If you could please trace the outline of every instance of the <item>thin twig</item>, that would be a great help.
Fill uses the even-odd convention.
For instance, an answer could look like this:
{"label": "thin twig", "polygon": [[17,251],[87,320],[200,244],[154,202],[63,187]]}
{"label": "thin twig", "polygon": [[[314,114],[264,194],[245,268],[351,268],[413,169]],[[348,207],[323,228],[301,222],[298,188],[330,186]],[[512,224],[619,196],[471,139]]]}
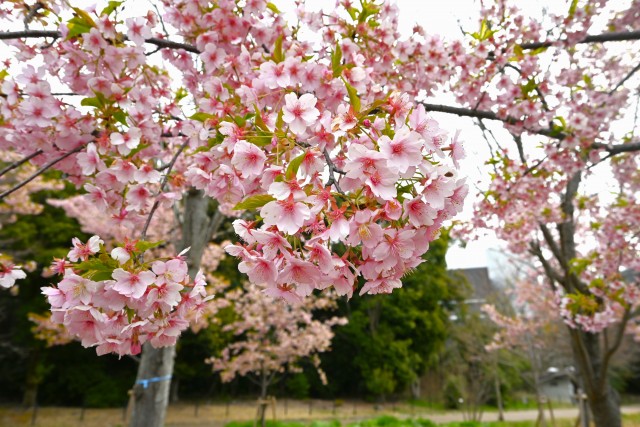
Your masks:
{"label": "thin twig", "polygon": [[[189,139],[186,139],[182,145],[179,148],[168,165],[167,170],[161,184],[160,188],[160,192],[164,191],[169,178],[169,176],[179,156],[183,151],[189,143]],[[141,240],[144,240],[145,238],[153,216],[159,205],[158,199],[156,198],[147,218],[141,233]]]}
{"label": "thin twig", "polygon": [[0,170],[0,176],[2,176],[8,172],[18,167],[27,162],[33,158],[43,153],[44,152],[40,149],[39,149],[24,158],[9,165],[4,168],[5,169]]}
{"label": "thin twig", "polygon": [[609,92],[609,95],[611,95],[620,87],[630,78],[637,72],[640,70],[640,63],[638,63],[618,84]]}
{"label": "thin twig", "polygon": [[57,163],[65,159],[73,154],[78,152],[84,148],[84,144],[76,148],[53,160],[47,163],[26,179],[21,182],[15,186],[7,190],[0,195],[0,200],[11,194],[24,186],[43,173]]}
{"label": "thin twig", "polygon": [[334,173],[345,174],[345,172],[337,168],[331,159],[328,150],[325,148],[323,151],[323,153],[329,168],[329,178],[327,182],[326,186],[331,187],[333,184],[339,193],[345,195],[344,191],[340,188],[339,184],[335,177]]}

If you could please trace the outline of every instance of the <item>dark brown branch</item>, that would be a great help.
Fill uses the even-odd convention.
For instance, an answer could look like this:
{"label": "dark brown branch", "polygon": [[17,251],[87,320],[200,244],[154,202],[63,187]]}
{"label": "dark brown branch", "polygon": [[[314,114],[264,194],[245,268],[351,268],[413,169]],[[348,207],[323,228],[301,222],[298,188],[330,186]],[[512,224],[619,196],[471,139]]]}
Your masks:
{"label": "dark brown branch", "polygon": [[10,164],[0,171],[0,176],[2,176],[8,172],[12,170],[17,168],[23,164],[43,153],[43,151],[39,149],[27,156],[20,160]]}
{"label": "dark brown branch", "polygon": [[[58,31],[34,30],[27,30],[23,31],[5,32],[0,32],[0,40],[22,39],[33,38],[60,38],[62,34]],[[146,43],[154,45],[160,48],[179,49],[194,53],[201,53],[195,46],[188,44],[153,37],[145,40]]]}
{"label": "dark brown branch", "polygon": [[616,90],[620,87],[637,72],[640,70],[640,63],[639,63],[609,92],[609,95],[613,94]]}
{"label": "dark brown branch", "polygon": [[[163,179],[160,186],[160,192],[164,191],[166,185],[173,167],[175,164],[179,156],[183,151],[189,143],[189,139],[186,139],[174,155],[167,167],[167,170]],[[145,240],[148,229],[150,225],[152,219],[159,205],[158,199],[156,198],[143,227],[141,234],[141,240]]]}
{"label": "dark brown branch", "polygon": [[590,146],[595,149],[603,149],[612,155],[621,154],[621,153],[630,152],[640,151],[640,142],[633,142],[635,143],[621,144],[611,145],[599,143],[594,143]]}
{"label": "dark brown branch", "polygon": [[82,145],[49,162],[40,168],[30,176],[13,187],[0,194],[0,200],[11,194],[24,186],[43,173],[57,163],[76,153],[80,151],[85,147]]}
{"label": "dark brown branch", "polygon": [[[490,111],[476,110],[467,108],[447,106],[447,105],[424,103],[422,103],[426,111],[447,113],[462,116],[499,121],[508,124],[517,125],[522,121],[512,117],[508,116],[505,118],[500,117],[496,114]],[[529,129],[525,128],[526,131],[533,134],[541,135],[560,140],[565,138],[567,134],[561,133],[555,133],[550,129]]]}
{"label": "dark brown branch", "polygon": [[545,241],[549,247],[552,253],[556,259],[565,270],[568,268],[568,263],[566,259],[561,252],[548,227],[544,223],[539,223],[539,227],[541,230]]}
{"label": "dark brown branch", "polygon": [[334,185],[337,191],[342,194],[345,194],[343,190],[340,187],[338,182],[335,178],[335,173],[343,174],[345,172],[337,168],[331,159],[328,150],[325,148],[323,152],[324,156],[329,168],[329,178],[327,182],[326,186],[330,187]]}
{"label": "dark brown branch", "polygon": [[[592,43],[600,43],[616,41],[629,41],[640,40],[640,31],[633,31],[629,32],[607,33],[596,35],[590,35],[579,41],[577,44]],[[522,49],[527,50],[553,46],[553,42],[534,42],[532,43],[524,43],[520,45]]]}
{"label": "dark brown branch", "polygon": [[530,242],[530,251],[533,255],[537,257],[542,264],[544,270],[546,275],[552,283],[553,288],[553,283],[557,282],[559,284],[564,287],[563,284],[563,279],[559,272],[555,270],[544,256],[541,249],[539,244],[536,242]]}
{"label": "dark brown branch", "polygon": [[[602,364],[600,368],[599,383],[599,387],[602,387],[604,381],[607,376],[606,374],[611,357],[616,353],[622,343],[623,338],[625,333],[627,324],[631,318],[631,313],[629,309],[626,309],[620,324],[617,325],[617,329],[615,339],[613,345],[609,348],[605,348],[605,353]],[[606,333],[606,329],[604,332]]]}

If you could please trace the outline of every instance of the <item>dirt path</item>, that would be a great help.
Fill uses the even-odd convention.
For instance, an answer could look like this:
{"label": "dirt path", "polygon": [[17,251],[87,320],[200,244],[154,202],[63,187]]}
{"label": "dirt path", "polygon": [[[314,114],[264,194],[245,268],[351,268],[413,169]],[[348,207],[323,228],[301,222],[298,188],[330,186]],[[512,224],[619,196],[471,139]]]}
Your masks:
{"label": "dirt path", "polygon": [[[330,401],[289,401],[281,400],[276,403],[275,414],[272,407],[268,411],[268,419],[287,420],[310,422],[314,420],[326,420],[337,419],[344,423],[385,415],[390,415],[400,418],[426,418],[438,423],[464,420],[462,412],[449,412],[435,411],[407,405],[395,405],[389,404],[382,407],[360,402],[345,402],[337,405]],[[169,409],[166,427],[220,427],[232,420],[253,420],[255,415],[255,401],[205,404],[186,404],[172,405]],[[35,426],[44,427],[113,427],[126,426],[128,420],[123,409],[89,409],[45,407],[38,409],[35,415]],[[26,426],[31,424],[34,415],[32,411],[24,411],[6,407],[0,409],[0,427]],[[536,420],[537,410],[518,410],[505,412],[505,420],[510,421]],[[577,408],[559,408],[554,410],[555,419],[575,419],[578,415]],[[483,421],[497,421],[498,412],[484,412]],[[640,405],[624,406],[623,413],[640,413]]]}

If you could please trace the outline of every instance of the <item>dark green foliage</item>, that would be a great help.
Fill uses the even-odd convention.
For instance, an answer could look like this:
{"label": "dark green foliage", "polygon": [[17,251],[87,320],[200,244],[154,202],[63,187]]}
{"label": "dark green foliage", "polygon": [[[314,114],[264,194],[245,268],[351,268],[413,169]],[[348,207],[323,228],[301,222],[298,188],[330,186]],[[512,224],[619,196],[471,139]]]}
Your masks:
{"label": "dark green foliage", "polygon": [[290,376],[286,379],[286,384],[287,396],[293,398],[297,399],[301,399],[308,398],[309,394],[310,386],[309,381],[306,375],[302,373],[298,373]]}
{"label": "dark green foliage", "polygon": [[[72,195],[76,191],[70,186],[61,191],[43,191],[32,195],[32,199],[42,204],[45,209],[38,215],[20,215],[14,223],[4,224],[0,232],[0,251],[14,256],[16,262],[35,260],[39,267],[16,286],[15,292],[0,292],[0,327],[3,332],[1,339],[9,345],[0,346],[0,376],[2,383],[0,390],[0,400],[20,402],[27,391],[36,396],[39,404],[74,405],[84,405],[94,407],[121,406],[128,400],[127,391],[134,384],[136,365],[132,359],[127,358],[120,360],[114,356],[97,356],[94,349],[84,349],[77,343],[49,348],[34,338],[31,332],[32,324],[27,317],[29,313],[46,313],[48,306],[39,288],[50,285],[56,278],[42,278],[41,273],[43,268],[49,265],[54,257],[63,258],[70,249],[72,236],[85,240],[89,237],[81,231],[77,222],[67,217],[63,210],[46,204],[46,199]],[[26,404],[34,403],[27,398]]]}
{"label": "dark green foliage", "polygon": [[449,312],[446,308],[448,302],[459,299],[461,293],[452,282],[446,271],[445,255],[447,247],[446,236],[432,243],[431,248],[425,256],[426,261],[403,280],[403,288],[394,290],[391,295],[355,296],[349,301],[343,300],[340,304],[340,314],[348,317],[350,323],[337,329],[332,346],[333,351],[322,356],[322,365],[329,379],[328,394],[332,396],[341,395],[358,396],[364,394],[377,398],[384,398],[407,390],[412,381],[416,380],[433,361],[434,356],[441,350],[446,338]]}

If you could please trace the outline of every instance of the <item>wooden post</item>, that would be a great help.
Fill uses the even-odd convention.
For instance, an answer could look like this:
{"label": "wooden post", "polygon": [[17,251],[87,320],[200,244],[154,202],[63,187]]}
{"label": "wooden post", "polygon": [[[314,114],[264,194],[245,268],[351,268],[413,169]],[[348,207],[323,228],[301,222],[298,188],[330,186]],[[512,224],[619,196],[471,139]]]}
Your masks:
{"label": "wooden post", "polygon": [[32,413],[31,422],[31,426],[34,426],[36,422],[37,418],[38,408],[38,404],[37,399],[34,404]]}
{"label": "wooden post", "polygon": [[198,417],[199,413],[199,407],[200,401],[198,400],[196,400],[194,411],[194,416],[197,417]]}

